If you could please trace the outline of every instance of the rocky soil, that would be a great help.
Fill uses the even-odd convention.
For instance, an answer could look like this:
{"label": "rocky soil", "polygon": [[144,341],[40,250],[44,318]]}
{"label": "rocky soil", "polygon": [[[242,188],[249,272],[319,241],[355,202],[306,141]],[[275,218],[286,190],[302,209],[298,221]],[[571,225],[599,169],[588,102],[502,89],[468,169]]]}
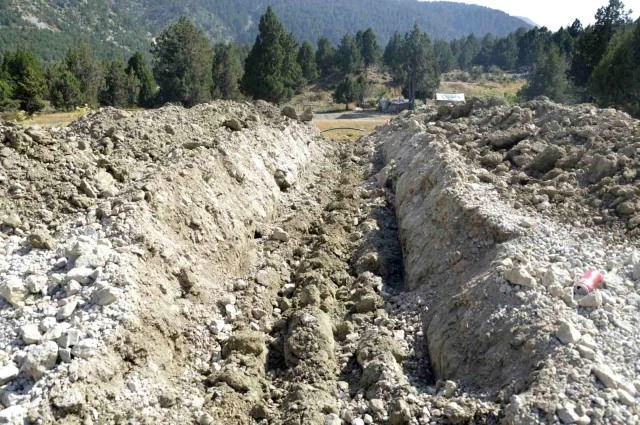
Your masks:
{"label": "rocky soil", "polygon": [[[307,119],[267,105],[218,102],[187,110],[169,106],[154,111],[126,112],[104,108],[64,128],[26,128],[0,123],[0,369],[0,424],[305,424],[640,423],[640,255],[636,236],[640,231],[640,124],[620,112],[587,107],[562,107],[543,98],[515,108],[493,99],[405,114],[354,144],[324,140]],[[573,294],[573,284],[591,267],[603,273],[603,283],[588,297]]]}

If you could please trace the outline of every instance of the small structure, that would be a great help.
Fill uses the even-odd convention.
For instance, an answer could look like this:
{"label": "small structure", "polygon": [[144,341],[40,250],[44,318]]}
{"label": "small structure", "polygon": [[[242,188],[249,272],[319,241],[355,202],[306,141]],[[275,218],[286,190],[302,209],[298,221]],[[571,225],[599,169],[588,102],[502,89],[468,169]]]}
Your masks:
{"label": "small structure", "polygon": [[411,103],[407,100],[402,97],[394,100],[382,99],[379,102],[379,110],[384,113],[399,113],[405,110],[411,109]]}
{"label": "small structure", "polygon": [[457,104],[466,103],[465,95],[461,93],[455,94],[438,93],[435,95],[436,105],[452,104],[450,103]]}

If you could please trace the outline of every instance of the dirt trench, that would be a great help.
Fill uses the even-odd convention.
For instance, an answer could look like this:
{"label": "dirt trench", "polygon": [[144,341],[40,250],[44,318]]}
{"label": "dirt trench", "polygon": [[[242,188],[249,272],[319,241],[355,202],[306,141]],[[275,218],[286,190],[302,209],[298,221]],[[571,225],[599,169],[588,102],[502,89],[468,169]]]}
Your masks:
{"label": "dirt trench", "polygon": [[[117,315],[118,323],[91,356],[55,366],[37,382],[24,378],[4,393],[26,398],[34,388],[44,396],[18,411],[31,423],[90,424],[361,424],[494,423],[500,409],[480,395],[466,393],[453,382],[438,381],[430,362],[425,326],[434,294],[405,283],[403,251],[407,235],[400,239],[392,172],[385,165],[378,135],[367,136],[354,143],[322,139],[313,126],[283,117],[272,105],[216,103],[187,110],[172,107],[132,114],[106,109],[75,123],[69,129],[37,136],[59,148],[51,150],[77,166],[78,190],[85,190],[107,172],[128,171],[94,202],[77,195],[71,199],[88,201],[70,210],[65,194],[46,189],[69,179],[64,171],[44,180],[44,190],[58,215],[49,228],[60,233],[58,244],[73,246],[87,224],[118,252],[122,279],[113,282],[130,308]],[[42,167],[42,160],[30,153],[39,143],[11,126],[11,156],[19,166],[11,178],[27,181],[22,169]],[[74,316],[70,320],[81,329],[104,325],[104,318],[94,312],[111,312],[92,305],[94,288],[88,285],[79,296],[65,295],[67,299],[83,298],[87,324]],[[6,205],[38,224],[33,208],[40,200],[15,196]],[[77,259],[69,255],[70,270]],[[41,313],[28,320],[40,320]]]}
{"label": "dirt trench", "polygon": [[[401,249],[390,189],[378,185],[378,173],[383,166],[381,157],[372,141],[364,139],[356,144],[337,142],[333,155],[314,173],[316,178],[309,181],[281,206],[274,230],[256,233],[264,263],[257,267],[257,275],[265,278],[265,293],[253,294],[249,291],[238,294],[238,306],[252,306],[253,317],[273,315],[273,328],[270,333],[250,329],[238,332],[223,344],[220,370],[207,379],[214,396],[211,418],[224,423],[253,423],[316,424],[351,422],[366,415],[376,423],[407,423],[424,414],[416,396],[435,388],[420,324],[420,299],[414,299],[404,291]],[[292,272],[285,279],[273,275],[280,262],[287,262]],[[409,405],[401,400],[411,395],[416,405]]]}

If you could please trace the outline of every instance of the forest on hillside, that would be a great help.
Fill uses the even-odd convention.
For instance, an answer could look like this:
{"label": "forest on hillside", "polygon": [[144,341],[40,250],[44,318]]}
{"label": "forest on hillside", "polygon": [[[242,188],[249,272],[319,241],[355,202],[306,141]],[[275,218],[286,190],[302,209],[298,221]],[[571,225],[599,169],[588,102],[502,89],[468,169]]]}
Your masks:
{"label": "forest on hillside", "polygon": [[378,36],[379,42],[385,44],[396,31],[407,32],[415,22],[433,39],[452,39],[474,33],[481,37],[490,32],[499,36],[506,35],[520,27],[529,27],[525,22],[500,11],[478,6],[449,2],[420,2],[415,0],[274,0],[267,2],[255,0],[74,0],[47,2],[36,0],[0,0],[0,55],[21,46],[26,47],[47,63],[62,59],[67,50],[80,41],[87,42],[100,59],[125,59],[137,50],[148,56],[150,40],[182,16],[186,17],[202,30],[212,42],[231,41],[241,43],[253,43],[258,32],[258,21],[270,4],[287,29],[294,34],[297,41],[309,40],[314,43],[322,36],[328,37],[332,43],[338,43],[345,32],[355,32],[359,29],[372,27]]}
{"label": "forest on hillside", "polygon": [[396,31],[383,49],[376,31],[371,27],[342,35],[338,44],[323,35],[314,46],[309,40],[299,43],[270,6],[258,21],[259,33],[253,45],[226,43],[212,44],[204,31],[185,17],[171,24],[158,36],[151,48],[151,63],[141,51],[132,55],[127,60],[101,60],[88,43],[74,44],[57,63],[48,64],[33,51],[20,47],[4,54],[0,71],[0,108],[6,111],[19,109],[31,113],[42,111],[49,103],[54,109],[71,111],[82,106],[151,107],[169,102],[182,104],[188,107],[214,99],[244,100],[261,99],[283,105],[320,78],[330,77],[335,81],[333,97],[337,104],[375,104],[375,94],[371,93],[367,70],[374,68],[388,74],[412,104],[431,98],[440,85],[441,75],[455,70],[461,78],[476,79],[484,73],[500,74],[509,79],[506,71],[527,77],[528,82],[513,102],[547,96],[555,101],[568,103],[593,102],[602,107],[615,107],[640,117],[640,19],[634,23],[621,0],[610,0],[597,11],[595,24],[584,27],[578,20],[554,33],[545,28],[519,29],[504,37],[471,35],[450,41],[431,39],[416,22],[406,33]]}

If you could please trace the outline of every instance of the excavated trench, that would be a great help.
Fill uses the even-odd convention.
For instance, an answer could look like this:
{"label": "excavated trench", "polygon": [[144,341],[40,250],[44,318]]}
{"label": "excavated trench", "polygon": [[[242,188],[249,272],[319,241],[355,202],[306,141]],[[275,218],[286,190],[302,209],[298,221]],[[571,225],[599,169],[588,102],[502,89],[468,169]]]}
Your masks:
{"label": "excavated trench", "polygon": [[[436,148],[413,139],[414,129],[392,123],[353,144],[322,139],[312,126],[283,117],[272,105],[219,103],[184,110],[171,107],[131,114],[107,109],[79,121],[67,130],[38,135],[47,145],[13,127],[3,130],[12,137],[10,157],[19,164],[9,177],[26,185],[33,180],[22,171],[31,168],[45,176],[42,191],[56,211],[56,226],[72,236],[59,239],[65,269],[45,270],[48,276],[72,273],[78,257],[73,251],[88,222],[97,238],[118,250],[117,276],[106,275],[99,288],[114,286],[128,306],[101,345],[101,352],[53,369],[38,385],[53,388],[30,414],[49,423],[154,423],[332,425],[357,424],[495,423],[502,409],[490,401],[512,375],[519,377],[502,398],[520,390],[533,359],[509,363],[509,324],[481,324],[469,334],[470,315],[495,308],[493,303],[472,303],[481,298],[483,269],[491,260],[495,245],[512,234],[460,200],[449,188],[458,185],[456,173]],[[92,305],[97,291],[89,281],[80,294],[62,290],[47,311],[77,300],[91,313],[68,319],[84,331],[106,323],[100,313],[115,311]],[[48,174],[47,162],[34,155],[52,144],[56,162],[68,161],[73,173]],[[42,202],[37,196],[6,204],[36,224],[39,219],[33,212]],[[72,198],[80,219],[63,214]],[[44,315],[37,313],[23,321],[37,324]],[[13,391],[31,391],[32,379]],[[497,329],[499,333],[483,341],[481,334]]]}
{"label": "excavated trench", "polygon": [[[406,404],[394,402],[410,394],[434,393],[435,385],[421,326],[420,301],[405,292],[402,253],[390,186],[378,181],[378,174],[384,165],[381,153],[369,138],[354,144],[336,143],[334,152],[312,178],[282,205],[273,231],[255,231],[264,263],[256,272],[266,280],[266,297],[248,299],[239,295],[238,304],[262,305],[274,315],[273,329],[266,336],[254,330],[237,334],[223,345],[224,366],[208,379],[208,385],[215,389],[220,406],[216,410],[228,418],[229,412],[236,412],[235,421],[242,423],[243,413],[249,412],[253,419],[267,423],[302,424],[349,423],[367,410],[376,423],[401,423],[415,416]],[[280,279],[274,279],[272,266],[281,261],[287,261],[292,270],[283,287]],[[260,346],[263,337],[266,341],[265,351]]]}

